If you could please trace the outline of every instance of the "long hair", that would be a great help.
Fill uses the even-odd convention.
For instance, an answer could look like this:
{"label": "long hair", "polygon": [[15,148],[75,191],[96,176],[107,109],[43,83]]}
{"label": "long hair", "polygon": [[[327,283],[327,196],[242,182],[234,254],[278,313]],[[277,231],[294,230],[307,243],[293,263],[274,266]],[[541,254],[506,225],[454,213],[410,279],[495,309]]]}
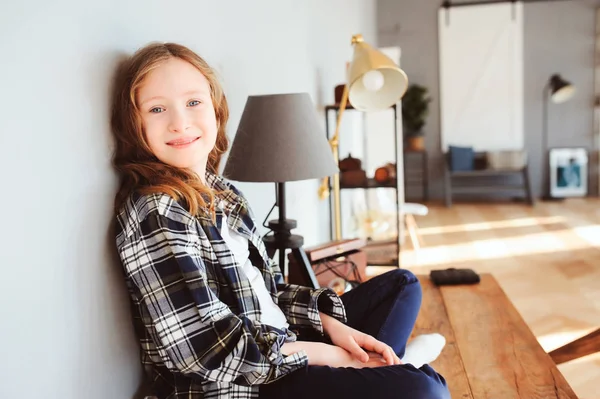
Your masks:
{"label": "long hair", "polygon": [[211,188],[204,185],[197,174],[190,170],[179,168],[163,163],[152,153],[144,132],[136,95],[149,73],[166,61],[174,57],[184,60],[198,69],[206,78],[209,84],[218,127],[216,142],[208,157],[207,171],[217,174],[222,155],[227,150],[229,143],[225,131],[229,113],[226,97],[213,69],[202,58],[186,47],[175,43],[151,43],[137,51],[120,66],[117,73],[113,95],[111,126],[115,141],[115,150],[113,158],[113,164],[119,175],[119,188],[115,198],[115,212],[119,210],[130,195],[135,192],[142,194],[165,193],[181,203],[194,216],[205,210],[214,215],[215,193]]}

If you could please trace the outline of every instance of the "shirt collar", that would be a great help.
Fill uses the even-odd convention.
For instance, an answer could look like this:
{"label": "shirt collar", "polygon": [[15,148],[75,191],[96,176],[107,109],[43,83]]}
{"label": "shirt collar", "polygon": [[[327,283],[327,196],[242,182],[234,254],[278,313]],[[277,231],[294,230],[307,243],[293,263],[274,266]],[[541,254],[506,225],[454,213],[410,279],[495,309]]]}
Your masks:
{"label": "shirt collar", "polygon": [[247,202],[239,190],[238,190],[231,184],[222,177],[207,171],[205,175],[206,184],[214,191],[219,194],[216,199],[218,201],[222,201],[225,209],[229,214],[233,213],[237,214],[243,209],[247,208]]}

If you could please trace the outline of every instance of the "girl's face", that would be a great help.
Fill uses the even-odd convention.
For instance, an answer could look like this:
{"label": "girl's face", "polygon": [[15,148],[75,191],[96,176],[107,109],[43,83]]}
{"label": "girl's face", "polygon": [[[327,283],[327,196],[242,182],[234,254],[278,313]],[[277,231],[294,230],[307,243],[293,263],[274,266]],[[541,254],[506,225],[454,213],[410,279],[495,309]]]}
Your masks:
{"label": "girl's face", "polygon": [[215,145],[218,128],[209,83],[203,74],[191,64],[178,58],[172,58],[149,73],[137,94],[137,101],[147,141],[154,155],[161,161],[172,166],[194,170],[203,180],[209,154]]}

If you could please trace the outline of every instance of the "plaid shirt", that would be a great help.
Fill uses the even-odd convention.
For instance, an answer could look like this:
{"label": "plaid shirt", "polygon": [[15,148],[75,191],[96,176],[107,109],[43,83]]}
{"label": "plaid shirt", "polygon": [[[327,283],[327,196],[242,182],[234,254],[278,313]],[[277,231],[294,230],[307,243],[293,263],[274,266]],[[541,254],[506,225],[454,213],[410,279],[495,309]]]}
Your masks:
{"label": "plaid shirt", "polygon": [[235,187],[218,176],[207,173],[207,185],[223,193],[222,198],[229,228],[249,239],[250,259],[261,272],[272,298],[282,310],[290,325],[289,329],[281,329],[260,323],[259,301],[242,269],[220,235],[221,211],[217,209],[215,224],[209,216],[193,216],[166,194],[132,195],[118,214],[117,248],[125,273],[125,279],[132,302],[134,325],[141,347],[141,359],[152,384],[153,393],[160,398],[249,398],[258,396],[259,385],[272,382],[293,371],[305,366],[308,360],[304,350],[289,356],[281,354],[281,345],[296,340],[295,328],[310,326],[323,334],[319,311],[346,322],[345,310],[339,297],[330,289],[313,289],[284,283],[279,267],[270,260],[261,238],[258,234],[247,201]]}

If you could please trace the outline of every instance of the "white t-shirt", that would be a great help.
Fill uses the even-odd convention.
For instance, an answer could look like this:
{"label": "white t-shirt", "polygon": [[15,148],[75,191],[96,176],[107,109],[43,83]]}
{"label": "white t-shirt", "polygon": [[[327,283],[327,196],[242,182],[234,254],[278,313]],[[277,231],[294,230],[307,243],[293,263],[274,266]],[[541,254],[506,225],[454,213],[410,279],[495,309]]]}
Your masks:
{"label": "white t-shirt", "polygon": [[274,302],[269,292],[266,288],[262,275],[259,269],[252,265],[249,255],[248,240],[233,230],[230,230],[227,221],[227,217],[223,211],[223,216],[221,230],[222,237],[233,254],[236,261],[242,268],[251,284],[253,290],[258,299],[261,312],[261,323],[278,328],[288,328],[289,325],[282,311]]}

